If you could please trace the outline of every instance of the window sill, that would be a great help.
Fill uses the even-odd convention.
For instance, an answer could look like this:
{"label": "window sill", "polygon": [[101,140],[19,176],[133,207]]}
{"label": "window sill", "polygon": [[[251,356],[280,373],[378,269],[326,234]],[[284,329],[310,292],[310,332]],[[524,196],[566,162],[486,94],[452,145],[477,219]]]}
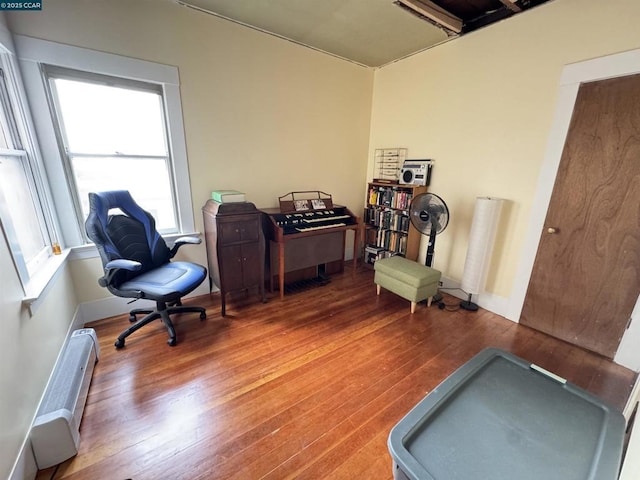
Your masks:
{"label": "window sill", "polygon": [[71,252],[69,249],[65,249],[60,255],[51,255],[44,264],[34,276],[30,278],[28,282],[24,287],[25,295],[22,301],[23,305],[27,306],[31,315],[34,315],[42,301],[53,284],[55,279],[59,276],[65,263]]}

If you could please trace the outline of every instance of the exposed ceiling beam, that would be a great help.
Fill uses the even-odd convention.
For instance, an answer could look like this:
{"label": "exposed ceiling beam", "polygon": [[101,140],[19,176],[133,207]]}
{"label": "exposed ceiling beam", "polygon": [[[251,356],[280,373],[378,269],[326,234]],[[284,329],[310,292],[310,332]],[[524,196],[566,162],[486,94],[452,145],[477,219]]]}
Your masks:
{"label": "exposed ceiling beam", "polygon": [[[409,9],[429,19],[458,34],[462,31],[463,21],[459,18],[429,0],[396,0]],[[507,2],[510,0],[503,0]]]}
{"label": "exposed ceiling beam", "polygon": [[518,13],[522,11],[522,10],[519,6],[515,4],[517,0],[499,0],[502,4],[506,6],[507,8],[515,13]]}

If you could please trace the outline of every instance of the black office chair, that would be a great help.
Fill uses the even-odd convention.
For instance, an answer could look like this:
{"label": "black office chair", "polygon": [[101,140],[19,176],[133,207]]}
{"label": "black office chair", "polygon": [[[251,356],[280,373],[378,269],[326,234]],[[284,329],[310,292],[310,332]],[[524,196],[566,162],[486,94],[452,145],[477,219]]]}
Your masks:
{"label": "black office chair", "polygon": [[[170,347],[176,345],[176,333],[169,315],[186,312],[199,312],[201,321],[206,318],[206,310],[201,307],[182,306],[181,298],[195,289],[205,279],[207,272],[203,266],[188,262],[169,262],[183,244],[199,244],[202,240],[192,237],[184,237],[177,239],[171,251],[155,228],[155,220],[151,215],[136,204],[128,191],[121,190],[89,194],[90,212],[85,224],[87,235],[95,243],[103,263],[104,275],[98,282],[116,296],[137,299],[148,299],[156,302],[156,309],[133,309],[128,320],[135,323],[120,334],[115,342],[116,349],[124,347],[126,337],[148,323],[160,317],[168,331]],[[147,315],[136,322],[136,317],[139,313]],[[108,214],[113,209],[121,209],[115,214]]]}

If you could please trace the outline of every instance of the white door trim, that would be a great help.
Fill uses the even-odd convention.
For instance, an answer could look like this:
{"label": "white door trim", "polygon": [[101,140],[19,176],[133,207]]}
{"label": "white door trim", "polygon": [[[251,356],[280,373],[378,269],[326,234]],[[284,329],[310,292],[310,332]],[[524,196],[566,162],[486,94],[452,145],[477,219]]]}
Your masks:
{"label": "white door trim", "polygon": [[[561,74],[557,105],[537,186],[524,243],[510,299],[507,318],[519,322],[537,251],[541,233],[549,204],[571,119],[578,90],[581,83],[640,73],[640,49],[614,54],[565,66]],[[636,371],[640,370],[640,349],[633,349],[633,344],[640,345],[640,318],[626,331],[614,360],[614,361]],[[636,308],[633,315],[640,310]]]}

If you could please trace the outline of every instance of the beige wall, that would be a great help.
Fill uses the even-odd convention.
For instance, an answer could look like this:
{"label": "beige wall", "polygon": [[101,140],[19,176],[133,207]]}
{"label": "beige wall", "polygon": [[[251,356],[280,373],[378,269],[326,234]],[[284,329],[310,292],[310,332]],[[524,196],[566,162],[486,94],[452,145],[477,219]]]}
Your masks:
{"label": "beige wall", "polygon": [[[487,290],[499,296],[509,296],[515,274],[555,106],[560,72],[564,64],[640,47],[635,21],[640,17],[640,3],[635,0],[556,0],[526,13],[375,71],[375,86],[372,71],[185,8],[168,1],[95,0],[89,1],[58,0],[46,3],[43,12],[14,13],[9,18],[14,33],[175,65],[180,69],[183,107],[196,226],[202,229],[200,209],[212,188],[240,188],[259,206],[275,206],[277,196],[292,190],[323,189],[358,213],[363,205],[366,179],[373,171],[367,161],[375,147],[408,146],[411,158],[430,157],[437,159],[431,190],[445,198],[452,212],[452,223],[437,241],[436,265],[454,280],[461,277],[475,195],[492,195],[510,199],[501,227]],[[109,296],[107,291],[96,286],[101,267],[97,259],[70,261],[33,317],[21,306],[22,292],[4,238],[0,235],[0,308],[4,330],[0,342],[0,479],[7,476],[24,438],[78,303]],[[200,248],[186,257],[204,262],[204,250]]]}
{"label": "beige wall", "polygon": [[4,237],[0,233],[0,273],[1,271],[0,305],[2,332],[0,341],[0,478],[7,478],[27,435],[41,397],[58,355],[72,322],[77,303],[68,266],[64,269],[35,314],[31,316],[26,308],[22,305],[23,291]]}
{"label": "beige wall", "polygon": [[640,47],[640,37],[635,23],[640,16],[640,2],[633,0],[555,0],[522,14],[378,70],[375,77],[370,150],[381,147],[398,146],[408,147],[411,158],[432,158],[436,160],[431,191],[443,197],[451,211],[451,224],[436,241],[435,266],[452,279],[461,280],[475,197],[481,195],[497,196],[509,200],[504,211],[487,284],[487,291],[502,297],[510,296],[527,227],[533,199],[555,109],[561,70],[566,64]]}
{"label": "beige wall", "polygon": [[[78,303],[76,299],[68,267],[64,268],[50,288],[49,293],[32,316],[22,302],[24,293],[3,233],[0,228],[0,319],[2,330],[0,337],[0,478],[8,478],[27,435],[41,397],[63,343],[72,323]],[[0,15],[0,42],[9,49],[13,48],[6,27],[4,15]],[[30,462],[19,466],[17,470],[28,473],[35,468]]]}
{"label": "beige wall", "polygon": [[[8,16],[11,32],[172,65],[179,67],[185,128],[196,228],[202,231],[201,208],[213,188],[234,188],[246,191],[248,199],[260,207],[275,207],[278,196],[293,190],[320,189],[332,194],[335,200],[359,212],[363,205],[362,183],[365,175],[373,78],[372,71],[165,1],[150,0],[68,1],[47,2],[42,12],[16,13]],[[111,296],[96,284],[102,268],[98,259],[70,261],[33,318],[21,305],[23,293],[3,237],[0,235],[0,270],[3,274],[0,292],[3,332],[0,342],[0,478],[7,478],[26,435],[41,396],[78,304]],[[205,262],[204,247],[184,247],[182,258]]]}
{"label": "beige wall", "polygon": [[23,293],[12,263],[4,237],[0,235],[0,269],[3,273],[0,294],[0,311],[2,311],[2,333],[0,340],[1,361],[0,366],[0,456],[0,478],[7,478],[15,460],[27,435],[46,385],[66,336],[71,326],[78,303],[76,299],[69,269],[65,268],[34,315],[32,317],[22,303]]}
{"label": "beige wall", "polygon": [[[321,190],[331,194],[336,202],[346,205],[360,216],[363,204],[373,81],[373,71],[168,1],[146,0],[109,0],[87,1],[57,0],[48,3],[42,12],[13,13],[9,16],[10,28],[14,33],[177,66],[180,74],[181,92],[196,228],[202,231],[202,208],[212,189],[240,189],[259,207],[276,207],[278,196],[297,190]],[[94,285],[100,272],[99,262],[72,262],[77,285]],[[80,303],[110,295],[105,289],[83,287],[77,292]],[[185,258],[205,263],[204,247],[183,248]]]}

